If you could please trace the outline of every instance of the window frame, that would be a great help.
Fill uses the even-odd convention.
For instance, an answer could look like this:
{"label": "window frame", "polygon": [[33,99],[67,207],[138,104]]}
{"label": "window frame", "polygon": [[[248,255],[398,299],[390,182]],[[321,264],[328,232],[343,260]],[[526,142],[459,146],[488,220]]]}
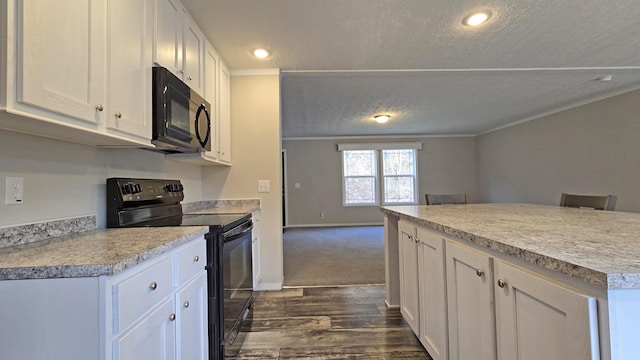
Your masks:
{"label": "window frame", "polygon": [[[380,203],[382,206],[405,205],[413,205],[418,204],[418,184],[417,161],[417,153],[416,149],[379,149],[378,153],[380,161],[380,181],[381,185],[380,196]],[[411,150],[413,159],[412,163],[412,167],[413,175],[384,175],[384,151],[387,150]],[[404,177],[411,177],[413,180],[413,200],[409,202],[389,202],[385,201],[386,197],[386,192],[385,181],[387,177],[393,177],[397,178]]]}
{"label": "window frame", "polygon": [[[341,158],[342,188],[342,202],[344,207],[371,206],[377,206],[380,202],[379,193],[380,195],[380,185],[378,180],[379,174],[379,158],[376,150],[372,149],[361,149],[357,150],[346,150],[341,154]],[[366,151],[373,152],[374,170],[373,176],[365,176],[359,175],[349,176],[345,175],[345,154],[349,151]],[[374,182],[374,203],[347,203],[346,192],[346,183],[348,178],[373,178]]]}
{"label": "window frame", "polygon": [[[386,146],[377,144],[369,147],[365,146],[357,146],[341,145],[345,147],[343,148],[338,144],[338,150],[342,152],[341,156],[342,198],[343,207],[380,206],[409,205],[415,205],[419,203],[418,194],[419,183],[418,176],[418,157],[417,150],[422,148],[421,143],[417,143],[421,146],[398,146],[398,144],[389,144]],[[345,176],[345,153],[348,151],[370,151],[374,152],[374,178],[375,203],[347,203],[346,192],[346,179],[362,177],[370,178],[372,176]],[[413,175],[384,175],[384,157],[383,150],[412,150],[413,162]],[[413,177],[413,201],[409,202],[385,202],[386,195],[385,182],[386,177]]]}

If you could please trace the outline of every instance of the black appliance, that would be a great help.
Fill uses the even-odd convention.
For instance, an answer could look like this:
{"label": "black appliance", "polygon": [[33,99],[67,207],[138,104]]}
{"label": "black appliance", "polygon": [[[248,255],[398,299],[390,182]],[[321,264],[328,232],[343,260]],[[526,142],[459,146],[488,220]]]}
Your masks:
{"label": "black appliance", "polygon": [[170,153],[186,152],[188,153],[210,151],[212,134],[211,120],[209,114],[212,110],[210,104],[191,89],[181,80],[164,67],[153,67],[152,99],[152,110],[153,126],[152,143],[156,145],[157,149]]}
{"label": "black appliance", "polygon": [[199,226],[209,226],[209,232],[205,234],[207,253],[206,269],[207,273],[208,298],[209,360],[219,360],[236,356],[244,340],[245,331],[252,319],[253,287],[252,256],[252,222],[250,214],[183,214],[180,202],[184,199],[184,188],[179,180],[136,179],[132,178],[108,178],[107,183],[107,227],[114,228],[128,227]]}

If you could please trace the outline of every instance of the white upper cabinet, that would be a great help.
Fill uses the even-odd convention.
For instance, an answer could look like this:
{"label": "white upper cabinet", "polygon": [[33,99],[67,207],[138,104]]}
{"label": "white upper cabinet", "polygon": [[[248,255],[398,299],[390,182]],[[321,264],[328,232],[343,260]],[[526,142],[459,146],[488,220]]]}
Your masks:
{"label": "white upper cabinet", "polygon": [[203,34],[188,14],[185,8],[183,19],[183,80],[193,90],[200,95],[204,94],[203,81],[204,73],[203,69],[204,65],[204,47],[205,38]]}
{"label": "white upper cabinet", "polygon": [[22,41],[17,48],[17,101],[73,118],[74,122],[97,129],[105,113],[95,109],[106,106],[105,86],[104,81],[105,49],[102,43],[105,31],[104,18],[91,5],[91,1],[66,0],[62,1],[35,0],[18,3],[19,31]]}
{"label": "white upper cabinet", "polygon": [[126,0],[110,0],[108,8],[108,76],[109,111],[107,118],[107,126],[109,130],[143,138],[150,138],[152,130],[151,97],[151,61],[152,50],[153,20],[151,16],[153,7],[151,0],[132,1]]}
{"label": "white upper cabinet", "polygon": [[203,96],[205,89],[204,76],[205,46],[206,38],[179,0],[155,0],[154,23],[154,50],[153,61],[157,64],[166,68],[183,81],[199,95]]}
{"label": "white upper cabinet", "polygon": [[219,85],[219,141],[218,139],[219,147],[218,160],[224,163],[231,164],[231,93],[230,82],[231,84],[230,72],[224,63],[220,60]]}
{"label": "white upper cabinet", "polygon": [[183,59],[182,30],[182,19],[183,15],[182,4],[179,0],[155,0],[154,50],[154,62],[159,65],[166,68],[171,72],[177,76],[182,77]]}
{"label": "white upper cabinet", "polygon": [[204,76],[204,97],[210,104],[211,130],[212,150],[206,154],[216,161],[218,156],[219,140],[219,93],[218,89],[219,83],[219,56],[211,44],[207,41],[205,45]]}
{"label": "white upper cabinet", "polygon": [[97,1],[64,0],[58,1],[35,0],[31,1],[7,1],[2,3],[2,40],[7,42],[1,63],[8,76],[0,78],[2,110],[8,113],[2,120],[2,128],[94,145],[111,146],[151,147],[151,93],[152,0],[134,2],[121,0]]}

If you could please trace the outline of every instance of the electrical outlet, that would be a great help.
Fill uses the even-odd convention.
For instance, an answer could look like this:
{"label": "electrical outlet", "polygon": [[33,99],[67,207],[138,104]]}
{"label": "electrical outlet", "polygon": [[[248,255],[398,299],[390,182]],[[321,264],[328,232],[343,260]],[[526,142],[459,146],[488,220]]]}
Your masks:
{"label": "electrical outlet", "polygon": [[24,190],[24,177],[5,177],[5,205],[9,205],[22,204],[23,200]]}

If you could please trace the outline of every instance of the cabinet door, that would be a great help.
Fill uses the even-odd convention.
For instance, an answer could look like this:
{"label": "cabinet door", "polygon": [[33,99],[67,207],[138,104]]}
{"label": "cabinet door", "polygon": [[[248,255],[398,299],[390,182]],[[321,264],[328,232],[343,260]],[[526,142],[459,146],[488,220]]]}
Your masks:
{"label": "cabinet door", "polygon": [[596,298],[584,295],[534,274],[501,261],[496,261],[494,270],[497,284],[495,288],[496,300],[496,318],[498,345],[498,355],[500,359],[529,360],[543,359],[548,360],[562,360],[566,359],[585,360],[599,359],[599,351]]}
{"label": "cabinet door", "polygon": [[261,256],[260,225],[260,212],[253,212],[252,215],[253,226],[252,235],[252,262],[254,279],[254,290],[261,280]]}
{"label": "cabinet door", "polygon": [[183,15],[183,69],[184,73],[183,80],[189,87],[202,96],[204,92],[203,83],[203,64],[204,58],[203,54],[204,48],[204,36],[195,23],[188,14],[185,8]]}
{"label": "cabinet door", "polygon": [[231,163],[231,100],[230,77],[230,72],[224,63],[220,61],[219,66],[220,70],[219,77],[219,119],[220,123],[219,128],[219,150],[218,159],[223,162]]}
{"label": "cabinet door", "polygon": [[129,360],[152,359],[170,360],[175,359],[175,323],[174,302],[172,297],[157,307],[146,317],[140,322],[124,333],[113,341],[113,360]]}
{"label": "cabinet door", "polygon": [[46,0],[16,1],[18,12],[18,72],[17,101],[79,120],[76,125],[97,129],[103,115],[97,108],[105,106],[105,85],[104,81],[105,63],[105,53],[104,38],[105,20],[103,11],[91,1],[67,0],[52,1]]}
{"label": "cabinet door", "polygon": [[468,247],[459,245],[447,239],[446,257],[449,339],[449,346],[450,360],[464,360],[468,359],[489,360],[496,359],[494,308],[494,301],[492,263],[492,259],[483,254]]}
{"label": "cabinet door", "polygon": [[108,8],[108,77],[109,113],[107,119],[107,128],[126,135],[150,142],[152,129],[151,124],[151,91],[152,25],[152,7],[153,3],[149,0],[134,1],[124,0],[110,0]]}
{"label": "cabinet door", "polygon": [[416,234],[418,241],[419,281],[419,307],[420,323],[419,339],[434,360],[441,360],[448,359],[447,308],[446,299],[445,240],[435,232],[417,226]]}
{"label": "cabinet door", "polygon": [[155,0],[154,38],[154,62],[157,64],[166,68],[176,76],[182,77],[182,37],[182,3],[178,0]]}
{"label": "cabinet door", "polygon": [[217,159],[219,146],[219,133],[218,135],[219,119],[218,92],[219,56],[209,42],[206,42],[205,51],[204,76],[204,83],[205,87],[204,94],[205,99],[210,103],[211,131],[212,150],[208,154],[213,160]]}
{"label": "cabinet door", "polygon": [[399,248],[400,278],[400,307],[401,313],[414,332],[419,335],[418,282],[418,257],[417,244],[415,240],[415,227],[410,223],[400,221],[398,226],[399,232]]}
{"label": "cabinet door", "polygon": [[177,299],[176,304],[178,308],[176,312],[178,319],[178,325],[176,342],[177,344],[177,360],[204,360],[208,358],[208,348],[207,301],[206,272],[203,271],[200,275],[183,289],[176,294]]}

